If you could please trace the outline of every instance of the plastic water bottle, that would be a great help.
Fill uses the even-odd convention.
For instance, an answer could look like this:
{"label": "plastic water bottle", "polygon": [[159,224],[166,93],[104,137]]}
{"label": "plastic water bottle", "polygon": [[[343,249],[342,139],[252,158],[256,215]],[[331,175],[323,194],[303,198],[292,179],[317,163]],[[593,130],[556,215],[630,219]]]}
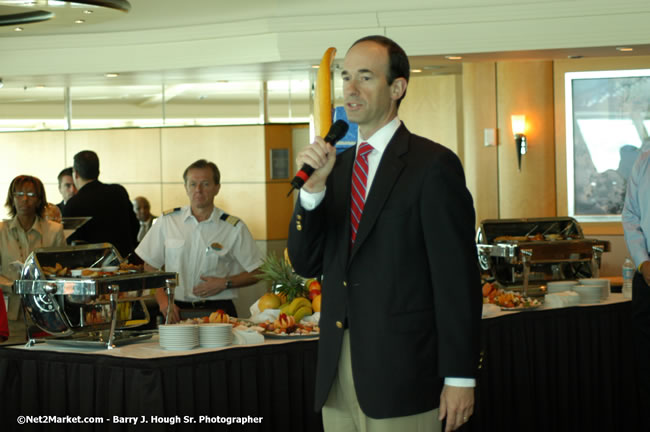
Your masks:
{"label": "plastic water bottle", "polygon": [[632,298],[632,287],[633,279],[636,269],[632,261],[629,257],[625,259],[622,268],[622,274],[623,280],[622,293],[625,298],[630,299]]}

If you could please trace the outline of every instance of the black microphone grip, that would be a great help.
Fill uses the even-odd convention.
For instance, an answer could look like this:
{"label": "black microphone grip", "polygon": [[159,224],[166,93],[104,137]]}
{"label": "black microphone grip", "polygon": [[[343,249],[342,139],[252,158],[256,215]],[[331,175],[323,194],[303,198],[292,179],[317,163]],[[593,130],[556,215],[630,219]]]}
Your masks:
{"label": "black microphone grip", "polygon": [[[344,137],[348,130],[349,126],[344,120],[337,120],[330,128],[323,140],[333,146],[342,138]],[[290,194],[295,189],[300,189],[313,173],[316,170],[311,166],[305,163],[297,173],[291,182],[292,188],[289,193]]]}

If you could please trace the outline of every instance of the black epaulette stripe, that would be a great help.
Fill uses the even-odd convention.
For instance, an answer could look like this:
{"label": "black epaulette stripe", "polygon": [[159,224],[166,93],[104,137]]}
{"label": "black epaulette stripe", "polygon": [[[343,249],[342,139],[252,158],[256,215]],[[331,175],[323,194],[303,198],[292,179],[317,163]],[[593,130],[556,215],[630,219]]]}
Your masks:
{"label": "black epaulette stripe", "polygon": [[226,213],[223,213],[220,218],[222,220],[229,223],[234,226],[236,226],[238,222],[239,224],[240,219],[234,216],[230,215]]}

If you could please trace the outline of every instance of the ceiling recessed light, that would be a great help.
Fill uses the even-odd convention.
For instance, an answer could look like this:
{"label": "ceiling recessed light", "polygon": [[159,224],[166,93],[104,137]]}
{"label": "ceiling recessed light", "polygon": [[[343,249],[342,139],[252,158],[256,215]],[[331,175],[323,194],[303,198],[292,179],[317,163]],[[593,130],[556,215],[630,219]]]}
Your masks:
{"label": "ceiling recessed light", "polygon": [[314,69],[319,69],[319,65],[312,65],[311,68]]}
{"label": "ceiling recessed light", "polygon": [[86,14],[91,14],[94,12],[91,10],[84,10],[83,13]]}
{"label": "ceiling recessed light", "polygon": [[629,52],[634,50],[633,48],[629,47],[616,47],[616,50],[623,52]]}
{"label": "ceiling recessed light", "polygon": [[422,71],[422,69],[411,69],[411,72],[414,73],[421,73]]}
{"label": "ceiling recessed light", "polygon": [[568,55],[567,58],[570,59],[580,59],[584,57],[581,55]]}
{"label": "ceiling recessed light", "polygon": [[85,20],[81,19],[78,19],[74,21],[76,25],[77,24],[81,24],[85,23]]}
{"label": "ceiling recessed light", "polygon": [[119,76],[119,74],[117,73],[107,73],[106,72],[105,77],[110,78],[114,78]]}
{"label": "ceiling recessed light", "polygon": [[462,56],[457,56],[449,55],[444,57],[447,59],[450,60],[458,60],[462,59]]}
{"label": "ceiling recessed light", "polygon": [[19,32],[23,31],[23,28],[21,27],[17,27],[13,29],[15,30],[13,31]]}

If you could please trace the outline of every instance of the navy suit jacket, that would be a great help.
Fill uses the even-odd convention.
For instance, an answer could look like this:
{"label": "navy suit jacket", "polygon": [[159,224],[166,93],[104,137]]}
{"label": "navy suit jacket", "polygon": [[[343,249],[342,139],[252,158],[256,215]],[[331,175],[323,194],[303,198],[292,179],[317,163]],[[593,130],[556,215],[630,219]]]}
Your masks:
{"label": "navy suit jacket", "polygon": [[291,222],[288,244],[289,255],[296,271],[305,277],[322,276],[322,303],[315,403],[318,410],[326,401],[336,374],[344,329],[340,325],[347,319],[350,334],[352,369],[358,401],[365,414],[375,419],[411,415],[437,408],[444,377],[474,377],[478,368],[480,326],[482,297],[474,237],[475,217],[471,195],[466,188],[462,166],[456,155],[445,147],[411,133],[401,124],[384,152],[367,198],[354,246],[350,251],[350,184],[355,155],[355,147],[340,154],[328,179],[325,199],[315,210],[307,211],[297,203]]}
{"label": "navy suit jacket", "polygon": [[82,240],[88,243],[98,243],[107,242],[113,244],[124,258],[136,248],[139,224],[127,192],[125,188],[118,184],[103,184],[98,179],[83,186],[66,204],[63,211],[63,217],[72,217],[89,216],[93,218],[82,226],[67,239],[69,243],[75,240]]}

